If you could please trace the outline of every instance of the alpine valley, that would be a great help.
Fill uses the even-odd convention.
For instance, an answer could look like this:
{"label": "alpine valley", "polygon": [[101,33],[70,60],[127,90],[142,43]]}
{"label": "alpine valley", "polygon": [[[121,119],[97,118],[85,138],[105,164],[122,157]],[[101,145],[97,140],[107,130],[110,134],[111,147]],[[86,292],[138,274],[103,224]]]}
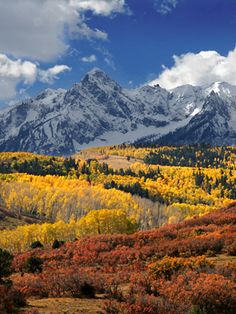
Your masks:
{"label": "alpine valley", "polygon": [[236,87],[224,82],[217,82],[211,85],[198,87],[189,85],[180,86],[172,90],[166,90],[157,85],[146,85],[133,90],[124,89],[100,69],[96,68],[85,75],[81,82],[73,85],[69,90],[61,89],[56,90],[46,89],[37,96],[26,100],[4,109],[0,112],[0,151],[25,151],[43,154],[60,155],[71,155],[84,148],[100,145],[120,144],[126,142],[135,142],[145,144],[193,144],[236,145]]}

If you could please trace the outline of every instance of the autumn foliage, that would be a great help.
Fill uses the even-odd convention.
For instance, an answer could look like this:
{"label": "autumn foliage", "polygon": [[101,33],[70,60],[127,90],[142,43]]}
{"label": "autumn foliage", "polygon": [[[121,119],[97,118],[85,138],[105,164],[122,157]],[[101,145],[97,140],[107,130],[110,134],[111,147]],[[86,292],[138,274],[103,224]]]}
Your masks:
{"label": "autumn foliage", "polygon": [[[3,214],[7,212],[13,217],[20,220],[22,216],[36,219],[39,223],[20,226],[12,230],[6,229],[0,232],[0,245],[3,258],[0,258],[0,313],[11,313],[28,298],[60,297],[93,298],[100,292],[106,299],[103,313],[118,314],[234,314],[236,306],[236,268],[235,263],[236,203],[230,203],[235,197],[235,148],[178,148],[162,147],[154,149],[122,146],[123,147],[103,148],[105,152],[140,158],[152,159],[152,164],[139,162],[134,164],[128,169],[114,170],[94,159],[86,160],[48,157],[22,153],[16,154],[7,153],[0,155],[0,198]],[[184,153],[194,158],[185,160],[181,157]],[[213,159],[212,168],[200,168],[210,164]],[[199,160],[200,164],[194,164],[195,159]],[[155,165],[156,159],[161,164]],[[4,215],[0,219],[5,220]]]}
{"label": "autumn foliage", "polygon": [[[210,313],[223,314],[234,313],[236,303],[236,268],[234,264],[221,266],[216,265],[213,259],[208,257],[217,254],[227,256],[235,238],[236,207],[229,207],[208,215],[188,220],[178,224],[129,235],[125,234],[103,235],[88,237],[75,241],[68,241],[58,248],[54,249],[48,247],[32,249],[14,256],[13,267],[15,271],[11,278],[13,282],[13,287],[26,297],[93,297],[97,293],[105,293],[108,300],[103,311],[107,313],[133,314],[168,313]],[[28,262],[32,257],[43,261],[42,270],[31,273],[27,267]]]}
{"label": "autumn foliage", "polygon": [[192,257],[188,258],[174,257],[170,257],[166,256],[161,260],[151,264],[148,267],[151,274],[154,278],[159,278],[163,277],[167,280],[170,280],[173,275],[177,272],[188,270],[199,270],[207,268],[212,267],[215,265],[208,260],[207,260],[206,256]]}

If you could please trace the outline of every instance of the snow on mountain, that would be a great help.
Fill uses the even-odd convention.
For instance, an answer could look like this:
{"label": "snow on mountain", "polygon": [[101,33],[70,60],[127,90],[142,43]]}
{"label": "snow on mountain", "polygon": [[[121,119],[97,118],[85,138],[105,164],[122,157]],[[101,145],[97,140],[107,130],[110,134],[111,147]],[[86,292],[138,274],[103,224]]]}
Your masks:
{"label": "snow on mountain", "polygon": [[175,114],[175,119],[181,119],[181,120],[185,117],[193,116],[199,112],[202,108],[204,100],[204,94],[203,90],[199,87],[195,87],[190,85],[185,85],[181,86],[171,90],[172,97],[171,106],[174,115]]}
{"label": "snow on mountain", "polygon": [[0,151],[28,151],[46,154],[59,155],[70,155],[83,148],[95,145],[108,145],[134,141],[141,138],[141,142],[148,142],[151,138],[153,142],[171,143],[193,143],[202,142],[216,144],[235,144],[236,134],[236,87],[223,82],[219,82],[203,87],[196,87],[189,85],[180,86],[172,90],[163,89],[159,85],[151,86],[145,86],[132,90],[124,89],[100,69],[95,68],[84,76],[81,82],[73,85],[69,90],[60,89],[56,90],[47,89],[35,97],[29,99],[5,109],[0,112]]}
{"label": "snow on mountain", "polygon": [[209,86],[205,86],[205,95],[207,95],[211,93],[213,91],[219,95],[220,97],[225,98],[236,98],[236,86],[234,86],[228,83],[224,82],[215,82]]}
{"label": "snow on mountain", "polygon": [[223,145],[236,145],[236,129],[235,124],[236,112],[236,108],[229,106],[227,102],[225,102],[223,98],[220,97],[218,93],[212,91],[206,98],[202,110],[191,119],[187,125],[177,129],[173,132],[165,135],[157,140],[157,143],[162,144],[200,144],[207,143],[218,146]]}

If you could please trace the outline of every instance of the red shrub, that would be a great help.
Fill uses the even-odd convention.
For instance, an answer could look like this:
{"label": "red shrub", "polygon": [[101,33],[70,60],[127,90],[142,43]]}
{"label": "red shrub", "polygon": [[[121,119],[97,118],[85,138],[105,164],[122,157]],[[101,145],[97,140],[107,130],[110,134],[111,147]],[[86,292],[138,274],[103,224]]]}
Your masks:
{"label": "red shrub", "polygon": [[25,300],[21,293],[13,288],[1,285],[0,286],[0,313],[2,314],[9,313],[13,313],[15,307],[24,306],[25,304]]}
{"label": "red shrub", "polygon": [[[235,313],[236,303],[236,284],[219,274],[210,274],[189,272],[185,275],[180,275],[170,282],[163,282],[159,287],[160,295],[168,299],[171,303],[175,305],[176,309],[180,308],[185,308],[189,310],[195,306],[206,313],[223,314],[231,314]],[[178,313],[182,313],[180,310]]]}
{"label": "red shrub", "polygon": [[47,290],[45,286],[41,277],[41,276],[33,274],[24,274],[24,276],[19,275],[13,276],[14,287],[15,287],[26,297],[34,296],[42,298],[48,296]]}
{"label": "red shrub", "polygon": [[[117,300],[109,304],[106,310],[109,314],[121,313],[149,314],[153,313],[172,314],[186,314],[193,308],[207,311],[212,314],[225,313],[231,314],[235,304],[235,285],[233,281],[236,277],[236,270],[234,265],[225,265],[212,269],[208,267],[196,267],[178,265],[187,261],[189,257],[197,257],[206,254],[214,255],[227,252],[231,254],[234,250],[234,245],[236,228],[235,223],[236,213],[235,206],[213,213],[177,224],[130,235],[104,235],[88,238],[74,242],[69,242],[55,250],[50,249],[36,250],[16,255],[13,264],[16,272],[23,272],[26,261],[31,256],[37,256],[44,260],[42,274],[26,274],[22,276],[18,274],[12,277],[15,287],[28,296],[50,296],[54,297],[67,296],[76,296],[80,297],[86,294],[92,296],[97,292],[105,292],[109,298]],[[170,266],[166,278],[149,276],[146,266],[164,257],[168,256],[168,262],[173,260],[178,263]],[[161,263],[156,269],[162,273],[166,266]],[[127,284],[130,280],[131,284],[127,295]]]}

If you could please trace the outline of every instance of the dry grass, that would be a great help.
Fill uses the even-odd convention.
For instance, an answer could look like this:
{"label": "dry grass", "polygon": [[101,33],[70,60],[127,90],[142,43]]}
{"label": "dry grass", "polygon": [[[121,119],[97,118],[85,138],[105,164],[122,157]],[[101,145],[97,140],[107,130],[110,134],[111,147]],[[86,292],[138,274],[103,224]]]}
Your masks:
{"label": "dry grass", "polygon": [[209,260],[213,262],[217,265],[219,266],[223,266],[228,263],[231,263],[236,264],[236,256],[230,256],[222,254],[220,255],[215,256],[217,257],[210,257]]}
{"label": "dry grass", "polygon": [[38,311],[38,314],[92,314],[103,313],[103,306],[105,301],[102,299],[96,298],[98,299],[84,299],[62,298],[50,298],[48,299],[32,300],[28,300],[28,306],[19,313],[23,314],[32,311]]}
{"label": "dry grass", "polygon": [[101,163],[106,163],[114,169],[117,170],[122,169],[127,169],[133,164],[137,162],[143,163],[143,160],[134,158],[130,158],[128,161],[127,157],[123,156],[111,155],[101,155],[95,154],[91,152],[92,153],[87,153],[78,157],[81,159],[87,160],[90,159],[96,159]]}
{"label": "dry grass", "polygon": [[140,162],[143,163],[143,161],[138,159],[130,158],[130,160],[127,160],[127,157],[111,155],[109,155],[108,158],[100,159],[99,158],[99,162],[103,162],[106,163],[114,169],[118,170],[122,168],[124,169],[128,169],[130,166],[136,162]]}

